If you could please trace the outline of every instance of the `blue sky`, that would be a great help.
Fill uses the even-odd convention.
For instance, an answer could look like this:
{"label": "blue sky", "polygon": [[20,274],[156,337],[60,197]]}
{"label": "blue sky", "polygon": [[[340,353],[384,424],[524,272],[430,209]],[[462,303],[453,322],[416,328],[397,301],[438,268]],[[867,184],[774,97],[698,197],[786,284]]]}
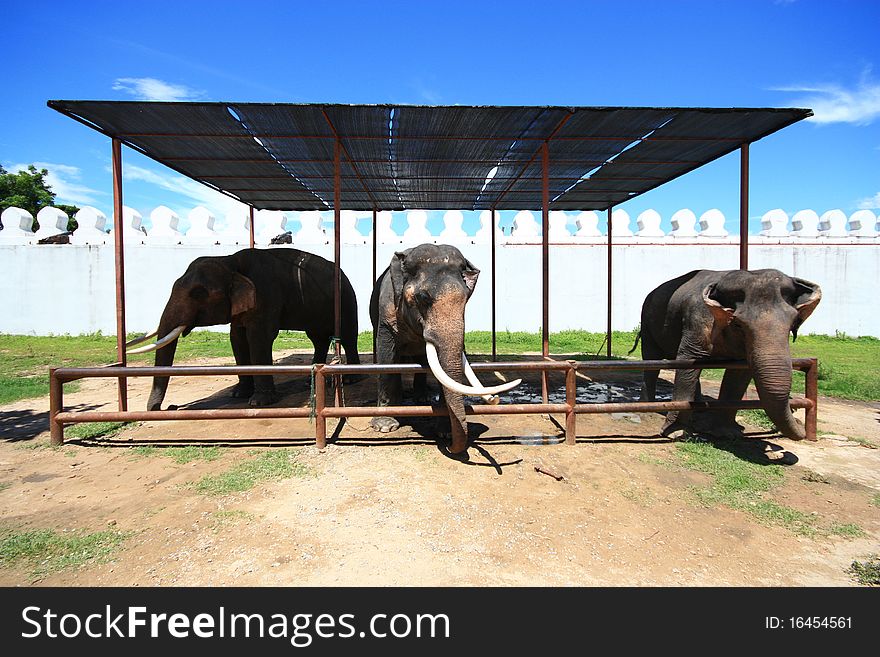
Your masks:
{"label": "blue sky", "polygon": [[[385,2],[154,1],[145,3],[91,1],[59,2],[4,2],[4,80],[0,110],[0,162],[9,171],[31,163],[48,168],[59,202],[96,206],[111,217],[110,140],[45,106],[48,99],[534,105],[811,107],[814,117],[751,145],[751,232],[759,230],[761,215],[777,207],[793,212],[880,208],[880,1],[771,0],[631,2],[623,1]],[[634,218],[648,207],[658,210],[668,231],[670,215],[684,206],[699,214],[716,207],[728,217],[728,231],[737,232],[740,157],[734,153],[621,206]],[[190,209],[201,204],[212,210],[221,226],[231,201],[132,151],[124,149],[124,202],[145,216],[159,204],[173,208],[184,221]],[[428,227],[438,226],[440,213],[433,213]],[[501,222],[509,224],[513,213],[503,213]],[[402,233],[402,216],[393,225]]]}

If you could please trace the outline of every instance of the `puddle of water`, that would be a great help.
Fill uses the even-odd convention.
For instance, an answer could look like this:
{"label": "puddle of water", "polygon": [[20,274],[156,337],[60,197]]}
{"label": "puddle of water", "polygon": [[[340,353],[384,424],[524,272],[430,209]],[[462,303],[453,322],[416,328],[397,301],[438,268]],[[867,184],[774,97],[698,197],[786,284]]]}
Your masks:
{"label": "puddle of water", "polygon": [[[577,381],[576,403],[602,403],[632,401],[637,401],[641,393],[641,383],[609,382],[593,382]],[[502,396],[503,403],[516,404],[525,404],[542,403],[542,398],[540,385],[534,385],[528,382],[523,382],[520,386]],[[565,403],[565,390],[564,385],[548,391],[548,403]],[[671,393],[664,391],[658,390],[656,396],[657,401],[671,400]],[[618,415],[624,419],[628,419],[635,414],[626,413]]]}

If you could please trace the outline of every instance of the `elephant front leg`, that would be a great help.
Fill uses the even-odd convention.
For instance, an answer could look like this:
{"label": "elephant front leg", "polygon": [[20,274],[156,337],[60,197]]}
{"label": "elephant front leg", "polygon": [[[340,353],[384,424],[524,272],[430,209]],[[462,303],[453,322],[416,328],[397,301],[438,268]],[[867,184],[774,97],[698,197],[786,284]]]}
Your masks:
{"label": "elephant front leg", "polygon": [[[737,409],[720,410],[704,414],[708,421],[706,429],[709,433],[722,438],[734,438],[742,436],[743,427],[736,422]],[[751,370],[731,370],[725,370],[718,397],[719,401],[740,401],[744,396],[752,377]]]}
{"label": "elephant front leg", "polygon": [[[251,365],[251,360],[250,349],[247,336],[247,330],[243,327],[233,325],[230,330],[230,340],[236,365],[244,366]],[[254,384],[253,377],[248,375],[240,375],[238,383],[234,387],[232,393],[232,398],[250,398],[254,391]]]}
{"label": "elephant front leg", "polygon": [[[430,403],[427,379],[427,374],[424,372],[420,372],[413,375],[413,400],[416,405],[426,405]],[[426,356],[416,357],[415,361],[422,366],[427,368],[428,365]]]}
{"label": "elephant front leg", "polygon": [[[379,374],[378,379],[378,388],[377,407],[383,407],[400,405],[402,398],[402,382],[400,374]],[[378,364],[389,364],[397,362],[397,347],[395,337],[388,327],[380,325],[376,337],[376,355]],[[399,428],[399,423],[396,418],[388,416],[375,416],[370,423],[373,430],[385,433],[394,431]]]}
{"label": "elephant front leg", "polygon": [[[693,401],[695,396],[701,370],[676,370],[674,382],[673,401]],[[671,411],[667,413],[665,422],[661,430],[661,435],[676,438],[680,437],[690,426],[692,411],[688,410],[681,411]]]}
{"label": "elephant front leg", "polygon": [[[377,407],[395,406],[400,405],[402,398],[402,383],[400,374],[379,374],[378,397]],[[385,433],[394,431],[400,427],[399,423],[396,418],[388,416],[377,416],[372,419],[371,424],[373,430]]]}

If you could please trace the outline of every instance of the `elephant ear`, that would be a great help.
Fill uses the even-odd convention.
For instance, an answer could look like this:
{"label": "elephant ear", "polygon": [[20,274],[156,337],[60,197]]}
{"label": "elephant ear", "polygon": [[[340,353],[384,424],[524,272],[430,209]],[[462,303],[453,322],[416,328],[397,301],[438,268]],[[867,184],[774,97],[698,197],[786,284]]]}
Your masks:
{"label": "elephant ear", "polygon": [[405,276],[405,259],[413,249],[408,249],[404,251],[396,252],[392,258],[389,270],[395,300],[399,299],[402,293]]}
{"label": "elephant ear", "polygon": [[715,329],[718,330],[725,328],[733,321],[735,309],[725,307],[711,296],[715,293],[715,284],[713,283],[705,287],[702,293],[702,297],[704,304],[710,309],[715,321]]}
{"label": "elephant ear", "polygon": [[465,258],[465,266],[462,272],[463,279],[468,289],[468,299],[472,295],[475,288],[480,271],[475,265]]}
{"label": "elephant ear", "polygon": [[797,338],[797,332],[802,323],[812,314],[821,299],[822,295],[820,286],[804,279],[797,278],[793,278],[796,288],[797,297],[793,305],[798,313],[797,317],[792,325],[791,331],[795,341]]}
{"label": "elephant ear", "polygon": [[231,310],[232,317],[234,317],[250,310],[256,305],[256,288],[252,281],[248,278],[235,272],[230,292]]}

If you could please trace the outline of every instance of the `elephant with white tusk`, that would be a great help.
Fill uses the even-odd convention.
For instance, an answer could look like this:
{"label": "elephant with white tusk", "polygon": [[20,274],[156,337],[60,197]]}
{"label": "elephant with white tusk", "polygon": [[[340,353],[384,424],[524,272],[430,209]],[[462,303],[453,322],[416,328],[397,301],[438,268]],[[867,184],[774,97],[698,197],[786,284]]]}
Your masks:
{"label": "elephant with white tusk", "polygon": [[[749,370],[726,370],[719,393],[719,400],[741,401],[752,377],[765,412],[782,434],[793,439],[804,439],[804,428],[792,414],[789,402],[792,368],[788,337],[791,332],[796,340],[798,329],[820,302],[822,294],[819,285],[803,279],[791,277],[775,269],[721,271],[697,270],[664,283],[647,295],[642,308],[640,335],[643,359],[718,359],[747,360]],[[673,399],[693,401],[698,394],[700,370],[676,370]],[[735,422],[736,410],[712,412],[713,421],[709,431],[719,436],[732,437],[740,434],[742,428]],[[669,412],[661,434],[668,436],[689,428],[691,411]],[[653,402],[659,371],[645,371],[642,398]]]}
{"label": "elephant with white tusk", "polygon": [[[325,362],[334,329],[334,263],[313,254],[286,247],[268,250],[244,249],[228,256],[206,256],[195,259],[174,285],[156,330],[127,344],[129,355],[156,351],[155,366],[172,366],[179,337],[188,335],[195,327],[230,324],[230,339],[236,365],[272,365],[272,345],[280,329],[303,330],[314,345],[313,363]],[[359,364],[357,348],[357,303],[354,291],[347,277],[341,273],[341,342],[349,364]],[[241,376],[233,391],[233,397],[247,397],[251,406],[270,405],[278,400],[272,376]],[[147,406],[148,410],[160,410],[170,380],[166,377],[155,377]],[[160,336],[156,342],[137,348],[133,347],[155,336]]]}
{"label": "elephant with white tusk", "polygon": [[[519,385],[520,379],[491,387],[482,386],[467,360],[464,350],[464,324],[465,306],[475,288],[479,271],[457,248],[447,245],[424,244],[394,254],[389,266],[376,282],[370,302],[370,314],[376,336],[377,363],[398,363],[411,360],[428,365],[442,387],[451,425],[452,441],[450,453],[466,456],[468,435],[463,396],[478,396],[490,403],[498,403],[497,395]],[[401,374],[383,374],[379,376],[378,406],[399,405],[402,397]],[[376,431],[388,432],[398,428],[398,421],[391,417],[375,417],[371,424]],[[414,390],[417,399],[425,399],[426,375],[417,373],[414,378]]]}

